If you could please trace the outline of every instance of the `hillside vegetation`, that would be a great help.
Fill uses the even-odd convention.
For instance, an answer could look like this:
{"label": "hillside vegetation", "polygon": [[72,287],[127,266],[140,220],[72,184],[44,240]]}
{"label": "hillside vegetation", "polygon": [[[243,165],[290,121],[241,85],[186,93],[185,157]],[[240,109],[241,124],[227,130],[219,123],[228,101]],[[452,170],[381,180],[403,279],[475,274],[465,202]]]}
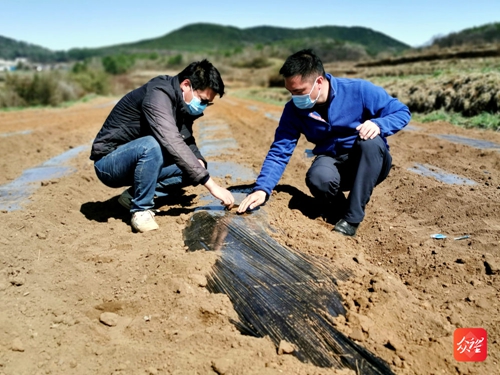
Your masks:
{"label": "hillside vegetation", "polygon": [[457,59],[449,61],[421,62],[381,68],[370,68],[363,70],[363,74],[375,83],[381,85],[392,95],[398,98],[406,104],[414,114],[421,114],[420,121],[443,120],[468,127],[474,127],[489,128],[495,130],[500,128],[500,67],[500,57],[495,58]]}
{"label": "hillside vegetation", "polygon": [[441,37],[437,38],[433,41],[433,46],[437,46],[442,48],[447,47],[452,47],[468,45],[476,47],[479,45],[491,43],[500,43],[500,23],[493,23],[467,29]]}
{"label": "hillside vegetation", "polygon": [[[261,49],[266,48],[266,55],[285,56],[291,51],[312,46],[325,51],[330,50],[329,56],[334,60],[357,60],[382,53],[399,53],[411,47],[379,32],[363,27],[351,27],[327,26],[297,29],[264,26],[242,29],[230,26],[202,23],[198,23],[186,26],[160,37],[137,42],[98,48],[74,48],[67,51],[55,52],[25,43],[6,38],[0,39],[0,58],[9,58],[18,57],[22,54],[31,59],[42,59],[46,62],[50,57],[53,61],[70,60],[81,60],[97,56],[147,54],[154,53],[170,55],[187,52],[229,56],[240,53],[247,47]],[[338,55],[331,51],[335,48],[342,50]]]}
{"label": "hillside vegetation", "polygon": [[[283,78],[277,73],[287,55],[303,48],[312,48],[322,59],[328,72],[336,76],[365,78],[383,87],[391,94],[406,103],[418,121],[444,120],[460,125],[496,129],[500,128],[500,42],[495,42],[499,28],[496,24],[465,30],[450,37],[456,45],[439,46],[446,38],[437,39],[430,47],[415,49],[407,48],[396,41],[372,30],[361,28],[321,27],[305,29],[290,29],[265,26],[246,29],[208,24],[197,24],[187,26],[159,38],[123,45],[91,50],[72,50],[67,53],[82,59],[67,74],[53,75],[48,79],[32,76],[0,78],[0,107],[57,104],[66,98],[77,99],[89,94],[111,93],[119,95],[142,84],[157,74],[175,74],[191,61],[208,58],[220,69],[229,90],[240,94],[276,103],[283,103],[291,97],[283,87]],[[36,92],[42,93],[44,98],[34,97]],[[379,51],[375,58],[374,51]]]}
{"label": "hillside vegetation", "polygon": [[[386,89],[390,95],[398,98],[409,107],[415,120],[424,122],[440,120],[466,127],[475,127],[494,130],[500,129],[500,56],[494,57],[458,58],[429,61],[424,60],[390,65],[376,65],[370,66],[348,62],[325,64],[325,70],[335,76],[366,79]],[[256,87],[256,77],[263,79],[265,73],[261,71],[257,74],[252,74],[246,86],[240,73],[236,72],[228,76],[239,82],[238,95],[283,105],[291,96],[283,87],[283,79],[277,75],[268,74],[268,87],[260,89]]]}
{"label": "hillside vegetation", "polygon": [[139,49],[190,51],[225,50],[259,44],[280,46],[283,42],[292,41],[303,41],[305,44],[312,41],[333,41],[344,42],[363,46],[371,56],[381,52],[400,52],[409,48],[409,46],[379,32],[363,27],[351,27],[327,26],[297,29],[264,26],[241,29],[233,27],[199,23],[186,26],[168,34],[163,37],[126,45],[128,48]]}
{"label": "hillside vegetation", "polygon": [[43,63],[48,62],[55,62],[67,60],[67,54],[64,52],[55,52],[43,47],[1,36],[0,37],[0,59],[13,60],[17,58],[28,58],[29,60]]}
{"label": "hillside vegetation", "polygon": [[421,121],[445,120],[461,126],[486,128],[496,130],[500,129],[500,22],[467,29],[436,39],[430,47],[409,50],[399,56],[392,56],[382,59],[372,59],[357,63],[353,69],[357,74],[371,80],[387,89],[391,95],[395,96],[408,105],[415,118]]}

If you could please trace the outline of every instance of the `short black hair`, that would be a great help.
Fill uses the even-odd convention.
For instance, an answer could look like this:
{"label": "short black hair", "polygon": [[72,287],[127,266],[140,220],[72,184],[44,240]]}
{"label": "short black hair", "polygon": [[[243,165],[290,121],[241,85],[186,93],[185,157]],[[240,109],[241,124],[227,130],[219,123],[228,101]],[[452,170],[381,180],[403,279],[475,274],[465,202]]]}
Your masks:
{"label": "short black hair", "polygon": [[295,53],[288,57],[279,72],[284,78],[299,76],[303,78],[307,78],[311,76],[318,76],[320,75],[326,77],[325,71],[321,59],[310,49],[304,49]]}
{"label": "short black hair", "polygon": [[189,65],[182,71],[178,75],[180,83],[181,82],[188,78],[191,83],[193,90],[203,90],[210,88],[221,97],[223,96],[225,87],[224,83],[218,70],[206,59],[194,62]]}

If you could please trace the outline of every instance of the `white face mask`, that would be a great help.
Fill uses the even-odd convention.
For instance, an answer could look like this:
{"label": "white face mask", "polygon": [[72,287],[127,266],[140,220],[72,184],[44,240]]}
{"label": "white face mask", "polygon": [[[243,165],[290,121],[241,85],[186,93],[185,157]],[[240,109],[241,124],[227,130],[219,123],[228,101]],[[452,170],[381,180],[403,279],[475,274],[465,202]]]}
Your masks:
{"label": "white face mask", "polygon": [[311,99],[310,95],[314,89],[317,83],[317,79],[320,77],[317,77],[313,86],[311,90],[308,94],[300,95],[292,95],[292,99],[296,107],[300,109],[308,109],[313,107],[316,103],[319,98],[321,92],[321,88],[319,91],[317,96],[315,100]]}

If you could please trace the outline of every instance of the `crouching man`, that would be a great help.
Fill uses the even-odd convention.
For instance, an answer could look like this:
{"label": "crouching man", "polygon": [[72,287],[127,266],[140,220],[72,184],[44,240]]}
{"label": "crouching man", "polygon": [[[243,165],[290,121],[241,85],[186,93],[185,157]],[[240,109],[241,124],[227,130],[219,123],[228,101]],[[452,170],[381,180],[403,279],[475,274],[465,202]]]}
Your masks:
{"label": "crouching man", "polygon": [[234,198],[228,190],[218,185],[210,176],[206,168],[207,164],[196,145],[193,135],[193,124],[213,102],[216,95],[224,96],[224,84],[218,70],[207,60],[192,63],[176,76],[161,75],[127,94],[113,108],[93,142],[90,159],[94,161],[95,172],[102,183],[112,188],[130,187],[121,194],[118,200],[121,205],[130,210],[132,215],[131,224],[135,231],[142,232],[159,229],[154,217],[154,198],[164,196],[181,187],[201,184],[216,198],[230,209],[234,203]]}
{"label": "crouching man", "polygon": [[[334,227],[335,231],[347,236],[354,236],[365,215],[365,206],[369,201],[374,188],[387,177],[392,165],[392,161],[386,137],[393,135],[407,125],[411,117],[408,107],[388,94],[384,89],[364,80],[359,79],[337,78],[325,72],[322,62],[311,50],[302,50],[288,57],[279,73],[284,77],[285,87],[292,95],[291,100],[286,104],[275,134],[275,138],[264,161],[253,192],[239,205],[238,212],[253,209],[264,203],[280,179],[301,135],[304,134],[307,140],[315,145],[313,152],[316,157],[306,175],[306,183],[314,197],[320,200],[327,210],[341,217]],[[344,191],[349,191],[348,197],[344,197]]]}

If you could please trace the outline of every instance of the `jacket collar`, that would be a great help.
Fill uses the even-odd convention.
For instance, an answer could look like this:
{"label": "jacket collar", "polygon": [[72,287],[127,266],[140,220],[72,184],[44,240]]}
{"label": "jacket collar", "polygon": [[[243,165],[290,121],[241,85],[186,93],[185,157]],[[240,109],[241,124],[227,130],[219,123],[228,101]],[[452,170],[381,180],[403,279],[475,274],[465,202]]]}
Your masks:
{"label": "jacket collar", "polygon": [[[335,77],[328,73],[326,73],[326,78],[328,81],[330,86],[329,91],[329,95],[326,104],[330,105],[330,104],[336,96],[337,90],[338,85],[337,80]],[[310,115],[308,114],[315,112],[314,107],[312,108],[304,109],[300,109],[295,106],[292,99],[290,99],[288,103],[285,105],[289,105],[295,111],[302,115]]]}
{"label": "jacket collar", "polygon": [[328,80],[330,85],[330,89],[328,101],[329,103],[335,98],[337,90],[337,81],[335,77],[328,73],[326,73],[326,77]]}

